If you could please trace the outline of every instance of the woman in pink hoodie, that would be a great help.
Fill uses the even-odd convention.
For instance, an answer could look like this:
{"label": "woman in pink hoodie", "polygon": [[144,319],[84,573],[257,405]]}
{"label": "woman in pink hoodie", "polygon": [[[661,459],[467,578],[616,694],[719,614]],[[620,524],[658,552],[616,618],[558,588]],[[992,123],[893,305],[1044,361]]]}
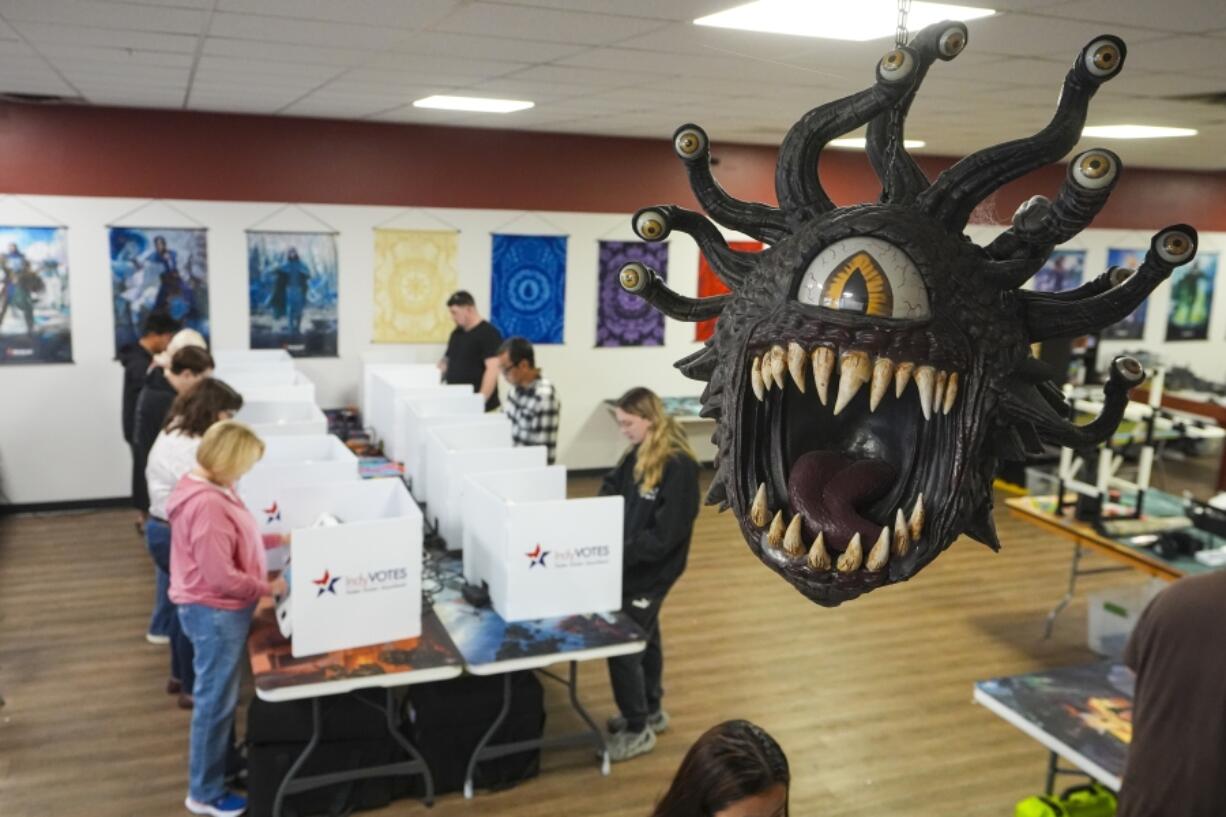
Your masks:
{"label": "woman in pink hoodie", "polygon": [[189,792],[185,804],[189,811],[214,817],[236,817],[246,811],[246,799],[225,790],[224,771],[238,696],[241,661],[255,604],[261,596],[283,590],[284,579],[268,582],[263,543],[255,520],[234,492],[234,484],[263,456],[264,444],[250,428],[232,420],[213,424],[203,436],[196,453],[197,467],[179,480],[166,505],[172,532],[172,550],[169,597],[178,607],[180,622],[194,649],[195,684],[189,759]]}

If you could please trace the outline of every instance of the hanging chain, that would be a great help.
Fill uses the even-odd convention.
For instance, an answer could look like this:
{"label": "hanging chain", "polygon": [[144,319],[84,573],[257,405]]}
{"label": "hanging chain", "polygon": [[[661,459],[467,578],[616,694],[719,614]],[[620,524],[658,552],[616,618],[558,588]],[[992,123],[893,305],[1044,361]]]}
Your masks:
{"label": "hanging chain", "polygon": [[907,20],[908,15],[911,4],[911,0],[898,0],[898,13],[895,43],[896,47],[901,47],[907,44],[908,39]]}

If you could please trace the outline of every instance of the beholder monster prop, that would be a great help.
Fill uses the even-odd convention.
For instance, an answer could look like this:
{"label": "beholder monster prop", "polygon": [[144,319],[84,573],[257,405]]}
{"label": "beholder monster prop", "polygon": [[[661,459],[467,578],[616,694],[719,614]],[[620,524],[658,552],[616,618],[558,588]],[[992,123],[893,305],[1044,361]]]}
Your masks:
{"label": "beholder monster prop", "polygon": [[[690,234],[731,293],[693,300],[673,292],[648,268],[637,261],[621,268],[621,284],[670,317],[689,322],[718,317],[715,335],[704,348],[676,363],[685,376],[706,382],[702,415],[716,419],[716,472],[706,501],[733,510],[752,552],[810,599],[828,607],[915,575],[963,533],[998,550],[992,515],[992,481],[998,458],[1016,459],[1047,443],[1077,447],[1095,446],[1112,435],[1144,370],[1133,358],[1112,360],[1101,415],[1084,426],[1071,423],[1071,408],[1043,365],[1030,354],[1031,342],[1090,334],[1127,316],[1176,268],[1195,255],[1197,233],[1180,224],[1158,232],[1139,270],[1115,268],[1074,290],[1046,294],[1021,290],[1056,246],[1081,232],[1105,203],[1121,171],[1115,153],[1093,148],[1074,157],[1055,200],[1036,195],[1018,209],[1009,228],[984,247],[962,235],[973,209],[1004,184],[1064,156],[1079,140],[1091,96],[1123,67],[1126,45],[1115,36],[1099,36],[1083,49],[1066,77],[1055,115],[1038,134],[981,150],[963,159],[931,182],[903,146],[904,120],[924,75],[936,60],[952,60],[967,44],[966,26],[948,22],[926,28],[879,61],[873,87],[809,111],[784,137],[775,174],[779,207],[733,199],[711,176],[708,135],[696,125],[681,126],[673,138],[696,198],[715,221],[769,245],[757,253],[733,252],[705,216],[675,206],[654,206],[637,212],[632,223],[640,239],[660,242],[674,230]],[[867,123],[867,155],[884,188],[879,203],[836,207],[822,189],[816,167],[827,141]]]}

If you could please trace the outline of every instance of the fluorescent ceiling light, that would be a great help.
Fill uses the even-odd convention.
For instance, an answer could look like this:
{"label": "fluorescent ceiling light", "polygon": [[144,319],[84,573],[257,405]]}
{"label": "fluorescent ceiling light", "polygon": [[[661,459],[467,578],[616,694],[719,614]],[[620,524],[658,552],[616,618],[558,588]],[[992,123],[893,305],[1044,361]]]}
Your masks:
{"label": "fluorescent ceiling light", "polygon": [[[866,146],[866,137],[850,137],[831,140],[828,145],[835,148],[858,149],[864,149]],[[916,149],[926,147],[926,142],[921,140],[904,139],[904,147],[908,149]]]}
{"label": "fluorescent ceiling light", "polygon": [[1119,125],[1095,126],[1085,127],[1082,132],[1082,137],[1095,137],[1113,139],[1140,139],[1186,137],[1198,135],[1197,129],[1127,124]]}
{"label": "fluorescent ceiling light", "polygon": [[495,113],[507,113],[527,109],[534,107],[534,102],[530,101],[473,97],[434,95],[413,102],[413,107],[476,112]]}
{"label": "fluorescent ceiling light", "polygon": [[[898,7],[896,0],[854,0],[839,2],[832,0],[758,0],[694,20],[697,25],[842,40],[865,41],[894,36],[897,27]],[[907,19],[908,30],[916,31],[930,24],[947,20],[966,21],[991,16],[996,12],[992,9],[916,1],[911,6]]]}

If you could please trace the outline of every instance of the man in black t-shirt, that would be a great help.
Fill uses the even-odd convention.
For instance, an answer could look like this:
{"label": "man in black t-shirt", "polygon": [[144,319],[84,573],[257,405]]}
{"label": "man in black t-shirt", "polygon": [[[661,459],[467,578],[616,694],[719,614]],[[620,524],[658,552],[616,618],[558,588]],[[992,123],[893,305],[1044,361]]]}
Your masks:
{"label": "man in black t-shirt", "polygon": [[450,336],[445,356],[438,365],[443,374],[443,382],[450,384],[467,384],[486,398],[485,411],[497,409],[500,404],[497,387],[500,366],[499,349],[502,343],[502,336],[496,328],[481,317],[469,292],[461,290],[450,296],[446,303],[457,327]]}

